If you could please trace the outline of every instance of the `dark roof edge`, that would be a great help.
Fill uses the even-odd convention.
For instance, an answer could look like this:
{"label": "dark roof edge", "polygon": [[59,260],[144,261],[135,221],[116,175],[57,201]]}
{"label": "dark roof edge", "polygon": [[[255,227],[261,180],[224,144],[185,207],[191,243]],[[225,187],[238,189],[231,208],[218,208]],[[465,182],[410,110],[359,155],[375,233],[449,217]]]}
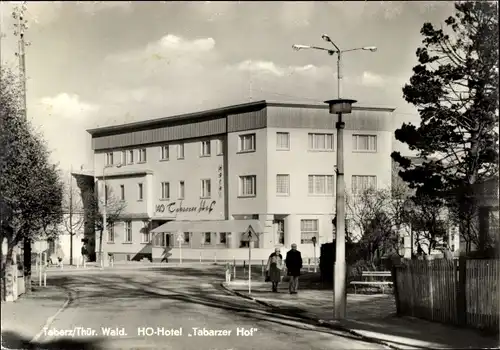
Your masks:
{"label": "dark roof edge", "polygon": [[[87,129],[87,132],[92,135],[109,132],[131,129],[139,127],[155,126],[167,122],[195,119],[197,118],[214,116],[220,114],[227,114],[241,111],[249,108],[266,107],[266,106],[273,107],[309,108],[314,109],[328,109],[328,105],[312,104],[274,102],[263,100],[258,101],[234,105],[219,108],[196,112],[147,120],[123,124],[107,126],[97,128]],[[378,107],[371,107],[353,106],[353,110],[393,112],[396,108]]]}

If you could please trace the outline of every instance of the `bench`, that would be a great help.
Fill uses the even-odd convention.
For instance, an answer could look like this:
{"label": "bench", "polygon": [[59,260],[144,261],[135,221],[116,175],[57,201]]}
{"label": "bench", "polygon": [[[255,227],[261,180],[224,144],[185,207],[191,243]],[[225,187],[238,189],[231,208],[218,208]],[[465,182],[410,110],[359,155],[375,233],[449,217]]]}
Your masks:
{"label": "bench", "polygon": [[[392,286],[394,282],[390,281],[353,281],[349,283],[354,286],[354,290],[356,295],[356,286],[359,285],[372,285],[381,286],[382,288],[382,293],[386,292],[385,291],[385,287],[388,286]],[[390,271],[363,271],[362,274],[362,278],[373,277],[392,277],[392,275]]]}

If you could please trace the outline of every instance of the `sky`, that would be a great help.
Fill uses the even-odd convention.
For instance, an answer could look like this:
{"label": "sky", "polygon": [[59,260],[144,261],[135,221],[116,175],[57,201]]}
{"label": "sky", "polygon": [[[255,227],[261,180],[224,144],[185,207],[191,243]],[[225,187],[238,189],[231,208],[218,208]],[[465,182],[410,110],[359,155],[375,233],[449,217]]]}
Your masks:
{"label": "sky", "polygon": [[[329,47],[320,37],[326,33],[342,49],[376,46],[378,51],[354,51],[343,55],[342,97],[357,99],[359,106],[396,107],[393,118],[395,129],[405,122],[419,123],[416,108],[403,100],[402,88],[408,81],[417,62],[415,52],[422,39],[420,30],[424,22],[441,23],[453,12],[453,2],[396,1],[278,2],[257,1],[253,2],[159,2],[28,2],[26,16],[29,26],[24,37],[31,43],[26,49],[28,117],[46,139],[54,161],[63,169],[92,169],[92,152],[88,128],[132,122],[265,99],[274,101],[318,103],[337,97],[336,59],[325,52],[309,50],[293,51],[292,44],[299,44]],[[17,70],[17,40],[12,12],[18,2],[0,2],[2,42],[0,47],[2,64]],[[394,149],[407,153],[406,147],[394,140]]]}

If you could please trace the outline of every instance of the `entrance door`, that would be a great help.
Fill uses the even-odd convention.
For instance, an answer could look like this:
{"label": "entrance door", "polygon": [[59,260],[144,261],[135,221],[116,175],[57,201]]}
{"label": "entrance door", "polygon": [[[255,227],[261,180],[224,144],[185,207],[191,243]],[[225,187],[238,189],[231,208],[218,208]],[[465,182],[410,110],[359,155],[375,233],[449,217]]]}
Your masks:
{"label": "entrance door", "polygon": [[275,225],[276,239],[276,244],[284,245],[285,243],[285,226],[284,219],[277,219],[272,223]]}

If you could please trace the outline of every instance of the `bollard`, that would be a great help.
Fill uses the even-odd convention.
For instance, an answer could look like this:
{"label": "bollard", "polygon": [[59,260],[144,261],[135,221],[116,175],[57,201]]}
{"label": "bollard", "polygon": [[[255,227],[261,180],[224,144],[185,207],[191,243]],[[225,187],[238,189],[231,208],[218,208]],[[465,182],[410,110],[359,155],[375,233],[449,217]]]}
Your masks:
{"label": "bollard", "polygon": [[214,263],[217,264],[217,259],[216,252],[214,252]]}
{"label": "bollard", "polygon": [[202,263],[202,254],[200,250],[199,259],[200,263]]}
{"label": "bollard", "polygon": [[44,282],[43,283],[45,288],[47,285],[46,281],[47,277],[47,274],[45,270],[44,273],[44,277],[43,275],[44,279]]}

